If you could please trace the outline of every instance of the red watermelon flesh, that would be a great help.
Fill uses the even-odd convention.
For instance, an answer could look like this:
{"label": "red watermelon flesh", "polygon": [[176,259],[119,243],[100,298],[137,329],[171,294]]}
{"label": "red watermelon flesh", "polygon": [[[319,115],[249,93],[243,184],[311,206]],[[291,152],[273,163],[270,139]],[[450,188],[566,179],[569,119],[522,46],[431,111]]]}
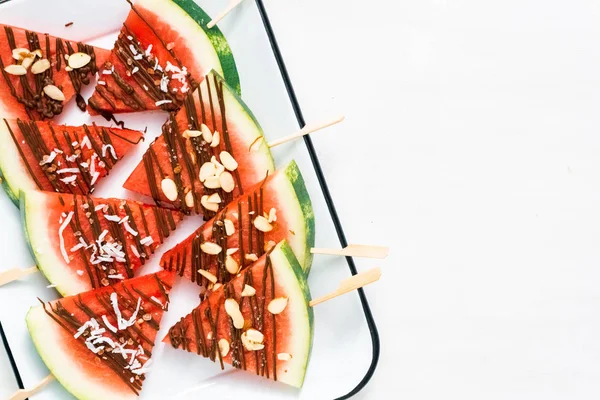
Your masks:
{"label": "red watermelon flesh", "polygon": [[37,189],[47,191],[80,194],[88,194],[93,192],[95,186],[133,146],[143,139],[142,132],[125,129],[101,127],[95,124],[77,127],[60,125],[54,125],[50,122],[3,119],[0,123],[0,148],[3,155],[0,160],[0,168],[11,197],[17,198],[21,190]]}
{"label": "red watermelon flesh", "polygon": [[[0,71],[2,75],[0,79],[0,117],[7,118],[17,118],[38,120],[50,118],[61,113],[64,105],[67,101],[80,92],[82,86],[90,83],[98,69],[110,55],[109,51],[77,42],[7,25],[1,25],[0,34]],[[50,64],[50,68],[41,73],[35,74],[33,65],[29,66],[25,75],[14,75],[9,72],[17,63],[23,66],[46,59]],[[91,57],[89,63],[79,68],[67,70],[69,63],[64,57],[74,53],[85,53]],[[48,85],[53,85],[60,89],[64,96],[64,101],[54,100],[42,90]],[[32,52],[36,50],[38,54],[18,60],[13,57],[13,49],[25,49]],[[85,109],[85,101],[81,97],[78,101],[81,108]],[[18,58],[19,50],[14,53]]]}
{"label": "red watermelon flesh", "polygon": [[182,218],[182,214],[176,211],[145,205],[139,202],[112,198],[106,199],[75,195],[46,193],[34,191],[22,194],[21,203],[25,229],[33,255],[39,268],[62,295],[68,295],[119,283],[124,279],[132,278],[134,274],[147,260],[171,233]]}
{"label": "red watermelon flesh", "polygon": [[313,314],[309,306],[310,295],[304,274],[288,245],[283,241],[228,283],[211,293],[200,305],[171,328],[163,341],[177,348],[201,355],[221,364],[227,363],[244,370],[298,387],[302,386],[312,344]]}
{"label": "red watermelon flesh", "polygon": [[[247,107],[215,72],[211,72],[194,93],[189,93],[185,100],[184,105],[176,115],[172,114],[163,127],[163,133],[150,147],[144,157],[124,184],[125,188],[151,197],[157,202],[169,203],[186,213],[203,213],[206,219],[214,216],[214,212],[265,178],[274,168],[270,151],[264,140],[262,130]],[[205,204],[202,198],[216,193],[221,201],[214,208]],[[214,170],[209,179],[203,179],[200,172],[207,166]],[[172,194],[166,193],[164,184],[167,180],[177,188]],[[229,177],[229,188],[224,179]],[[215,184],[209,184],[209,180]]]}
{"label": "red watermelon flesh", "polygon": [[28,328],[38,352],[56,379],[72,394],[78,398],[107,398],[116,399],[133,398],[141,391],[146,371],[151,368],[152,351],[163,313],[168,309],[169,294],[174,282],[174,275],[166,271],[125,281],[110,287],[102,288],[53,301],[31,308],[26,318]]}

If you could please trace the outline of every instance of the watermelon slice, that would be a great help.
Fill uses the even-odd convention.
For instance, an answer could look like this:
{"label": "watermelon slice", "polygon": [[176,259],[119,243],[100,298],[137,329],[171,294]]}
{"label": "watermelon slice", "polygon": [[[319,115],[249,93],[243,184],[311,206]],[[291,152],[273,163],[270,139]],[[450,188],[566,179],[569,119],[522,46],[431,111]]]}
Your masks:
{"label": "watermelon slice", "polygon": [[275,173],[246,193],[229,204],[212,219],[175,247],[164,254],[161,260],[161,268],[174,271],[208,289],[216,283],[225,283],[280,241],[286,239],[297,257],[304,271],[307,275],[313,258],[310,250],[315,242],[314,215],[312,205],[301,174],[295,162],[292,161],[286,168]]}
{"label": "watermelon slice", "polygon": [[312,346],[313,332],[313,312],[309,304],[311,297],[305,275],[290,246],[284,240],[230,282],[216,290],[194,310],[172,327],[164,341],[175,347],[207,357],[223,366],[224,363],[297,387],[302,387]]}
{"label": "watermelon slice", "polygon": [[[99,68],[110,55],[109,51],[81,43],[6,25],[0,25],[0,86],[0,116],[4,118],[17,118],[33,120],[39,120],[51,118],[61,113],[67,101],[77,95],[77,105],[85,111],[85,100],[79,95],[82,85],[88,85]],[[72,60],[66,60],[73,54],[75,55]]]}
{"label": "watermelon slice", "polygon": [[47,367],[58,381],[75,397],[81,399],[135,399],[141,390],[147,372],[151,367],[152,351],[163,313],[167,310],[169,299],[168,294],[174,282],[174,275],[166,271],[125,281],[115,286],[102,288],[46,303],[30,309],[26,317],[26,323],[34,344]]}
{"label": "watermelon slice", "polygon": [[[172,114],[163,127],[163,133],[151,146],[124,185],[127,189],[152,197],[155,201],[171,204],[186,213],[202,213],[208,220],[219,209],[263,179],[274,170],[274,163],[268,146],[265,142],[262,130],[252,113],[237,95],[216,72],[212,71],[195,92],[187,95],[183,107],[176,115]],[[208,204],[208,196],[217,194],[221,200],[217,206]]]}
{"label": "watermelon slice", "polygon": [[89,103],[92,112],[103,112],[118,113],[162,109],[168,111],[176,110],[181,106],[188,91],[192,91],[212,68],[219,72],[236,93],[240,93],[239,78],[231,50],[224,37],[218,28],[208,29],[206,25],[211,19],[193,0],[139,0],[133,5],[120,33],[110,58],[101,69],[101,78]]}
{"label": "watermelon slice", "polygon": [[118,283],[125,279],[132,278],[136,271],[176,227],[183,215],[179,212],[146,205],[135,201],[94,198],[78,195],[58,194],[33,191],[21,193],[21,209],[24,228],[32,253],[39,268],[60,293],[65,296]]}
{"label": "watermelon slice", "polygon": [[37,190],[81,194],[85,195],[93,192],[96,184],[101,178],[108,174],[118,160],[122,158],[143,136],[141,132],[124,129],[100,127],[96,125],[76,127],[57,125],[41,121],[36,122],[17,119],[0,119],[0,175],[5,190],[11,199],[18,205],[20,191]]}

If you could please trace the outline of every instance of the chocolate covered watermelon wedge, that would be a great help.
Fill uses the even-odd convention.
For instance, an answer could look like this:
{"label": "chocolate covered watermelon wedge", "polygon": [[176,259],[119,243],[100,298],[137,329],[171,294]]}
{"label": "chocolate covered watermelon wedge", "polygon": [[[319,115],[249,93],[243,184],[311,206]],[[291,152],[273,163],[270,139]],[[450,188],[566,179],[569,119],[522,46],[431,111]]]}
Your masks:
{"label": "chocolate covered watermelon wedge", "polygon": [[[263,131],[252,113],[235,92],[216,72],[212,71],[194,92],[189,92],[182,107],[177,114],[172,114],[162,128],[163,132],[151,146],[124,185],[128,189],[152,197],[156,202],[171,204],[185,213],[202,213],[208,220],[217,211],[236,197],[241,195],[274,171],[274,165],[270,150],[264,139]],[[218,196],[221,200],[215,208],[209,201],[211,196]]]}
{"label": "chocolate covered watermelon wedge", "polygon": [[118,37],[111,55],[101,68],[99,81],[95,92],[89,101],[92,112],[105,113],[119,113],[162,109],[168,111],[177,110],[183,103],[186,93],[191,92],[204,78],[207,73],[213,69],[223,76],[236,93],[240,93],[239,78],[231,50],[224,37],[218,28],[207,29],[207,25],[211,18],[192,0],[140,0],[131,5],[131,10]]}
{"label": "chocolate covered watermelon wedge", "polygon": [[164,341],[177,348],[209,358],[222,366],[227,363],[252,373],[297,387],[302,387],[311,351],[313,336],[313,312],[309,304],[311,297],[304,272],[287,242],[283,241],[228,283],[216,290],[194,310],[172,327]]}
{"label": "chocolate covered watermelon wedge", "polygon": [[52,374],[72,395],[79,399],[97,400],[114,399],[136,399],[142,389],[146,372],[151,368],[153,347],[163,313],[168,309],[169,293],[174,282],[174,275],[166,271],[125,281],[115,286],[102,288],[53,301],[31,308],[26,317],[27,327],[37,351]]}
{"label": "chocolate covered watermelon wedge", "polygon": [[24,228],[32,254],[38,267],[63,296],[71,295],[92,289],[118,284],[125,279],[132,278],[134,274],[146,261],[172,232],[183,215],[179,212],[146,205],[139,202],[110,198],[106,199],[83,196],[32,191],[21,193],[21,209]]}
{"label": "chocolate covered watermelon wedge", "polygon": [[82,86],[90,83],[98,70],[98,66],[103,64],[110,54],[108,50],[20,28],[0,24],[0,91],[0,118],[18,118],[32,120],[49,119],[61,113],[65,104],[74,96],[78,97],[77,102],[79,107],[85,110],[85,101],[79,94]]}
{"label": "chocolate covered watermelon wedge", "polygon": [[260,257],[277,243],[286,239],[299,261],[303,270],[307,275],[311,265],[312,255],[309,250],[314,246],[315,236],[315,223],[312,205],[301,174],[293,160],[286,168],[278,171],[230,203],[214,217],[174,248],[166,252],[161,259],[162,268],[173,271],[205,288],[212,288],[216,285],[225,283]]}
{"label": "chocolate covered watermelon wedge", "polygon": [[0,175],[3,187],[10,198],[18,205],[20,191],[39,190],[87,195],[93,192],[96,185],[133,146],[143,139],[142,132],[125,129],[101,127],[95,124],[76,127],[53,124],[45,121],[27,121],[19,119],[1,119],[0,124]]}

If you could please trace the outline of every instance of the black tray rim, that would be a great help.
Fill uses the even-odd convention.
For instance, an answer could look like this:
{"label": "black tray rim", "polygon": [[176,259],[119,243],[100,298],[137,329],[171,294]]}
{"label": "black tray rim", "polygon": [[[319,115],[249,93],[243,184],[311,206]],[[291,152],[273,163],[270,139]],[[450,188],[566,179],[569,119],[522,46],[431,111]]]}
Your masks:
{"label": "black tray rim", "polygon": [[[264,27],[289,98],[293,110],[300,128],[304,127],[306,123],[290,77],[267,12],[262,0],[255,0]],[[335,400],[344,400],[353,397],[365,388],[372,378],[378,365],[380,354],[380,341],[377,326],[364,290],[360,287],[357,291],[360,300],[372,341],[372,357],[371,362],[363,378],[350,392],[336,398]],[[305,135],[303,139],[308,152],[330,215],[333,221],[340,245],[345,248],[348,244],[343,226],[339,217],[317,154],[310,135]],[[0,336],[11,366],[17,384],[20,389],[24,389],[24,384],[0,320]],[[355,276],[358,272],[352,257],[345,257],[351,274]],[[0,0],[0,4],[5,3],[11,0]]]}

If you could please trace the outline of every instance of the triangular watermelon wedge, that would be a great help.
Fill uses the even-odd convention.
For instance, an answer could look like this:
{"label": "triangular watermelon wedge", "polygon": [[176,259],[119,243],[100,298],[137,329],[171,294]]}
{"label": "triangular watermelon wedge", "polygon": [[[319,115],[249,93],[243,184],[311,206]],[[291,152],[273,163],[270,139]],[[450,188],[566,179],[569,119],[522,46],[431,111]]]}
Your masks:
{"label": "triangular watermelon wedge", "polygon": [[206,288],[211,288],[217,283],[225,283],[280,241],[286,239],[300,262],[303,269],[307,275],[313,258],[310,249],[314,246],[315,236],[315,225],[313,208],[301,174],[293,160],[285,169],[278,171],[240,197],[231,202],[213,218],[172,249],[166,252],[161,259],[162,268],[174,271]]}
{"label": "triangular watermelon wedge", "polygon": [[[74,96],[78,95],[83,85],[89,84],[98,70],[98,66],[102,65],[110,54],[108,50],[20,28],[0,24],[0,107],[0,117],[39,120],[51,118],[61,113],[65,104]],[[77,101],[79,107],[85,110],[85,100],[79,95]],[[76,55],[71,61],[67,60],[72,54]]]}
{"label": "triangular watermelon wedge", "polygon": [[210,70],[214,69],[221,74],[236,93],[240,93],[239,78],[231,50],[223,35],[217,27],[210,29],[206,26],[211,19],[193,0],[139,0],[134,4],[123,26],[109,60],[102,66],[100,73],[101,77],[95,92],[89,101],[91,112],[99,112],[120,113],[162,109],[168,111],[177,110],[182,104],[187,92],[191,92]]}
{"label": "triangular watermelon wedge", "polygon": [[174,347],[207,357],[221,365],[227,363],[255,374],[297,387],[302,387],[311,351],[313,338],[313,312],[309,304],[311,297],[305,275],[290,246],[285,241],[278,244],[271,252],[266,254],[230,282],[215,291],[195,309],[170,329],[169,335],[163,340]]}
{"label": "triangular watermelon wedge", "polygon": [[[188,93],[183,107],[176,115],[172,114],[163,127],[163,132],[151,146],[124,185],[127,189],[152,197],[156,201],[170,204],[186,213],[202,213],[207,220],[219,209],[263,179],[275,170],[270,150],[264,139],[263,131],[252,113],[244,103],[216,72],[212,71],[194,93]],[[220,202],[208,205],[210,195],[218,196]]]}
{"label": "triangular watermelon wedge", "polygon": [[125,281],[120,284],[91,291],[49,302],[30,309],[26,317],[27,327],[40,356],[55,378],[75,397],[81,399],[134,399],[139,395],[147,372],[151,368],[151,358],[155,340],[164,311],[168,308],[169,294],[174,282],[174,275],[166,271]]}
{"label": "triangular watermelon wedge", "polygon": [[101,127],[95,124],[76,127],[53,124],[49,122],[40,121],[36,122],[17,119],[0,119],[0,175],[4,189],[16,205],[21,191],[36,190],[81,194],[86,195],[93,192],[96,184],[109,173],[116,163],[143,138],[142,132],[125,129]]}
{"label": "triangular watermelon wedge", "polygon": [[124,279],[132,278],[135,273],[173,231],[183,215],[179,212],[146,205],[139,202],[110,198],[106,199],[83,196],[32,191],[21,193],[21,209],[24,229],[33,256],[38,267],[63,296],[70,295],[93,289],[120,283]]}

